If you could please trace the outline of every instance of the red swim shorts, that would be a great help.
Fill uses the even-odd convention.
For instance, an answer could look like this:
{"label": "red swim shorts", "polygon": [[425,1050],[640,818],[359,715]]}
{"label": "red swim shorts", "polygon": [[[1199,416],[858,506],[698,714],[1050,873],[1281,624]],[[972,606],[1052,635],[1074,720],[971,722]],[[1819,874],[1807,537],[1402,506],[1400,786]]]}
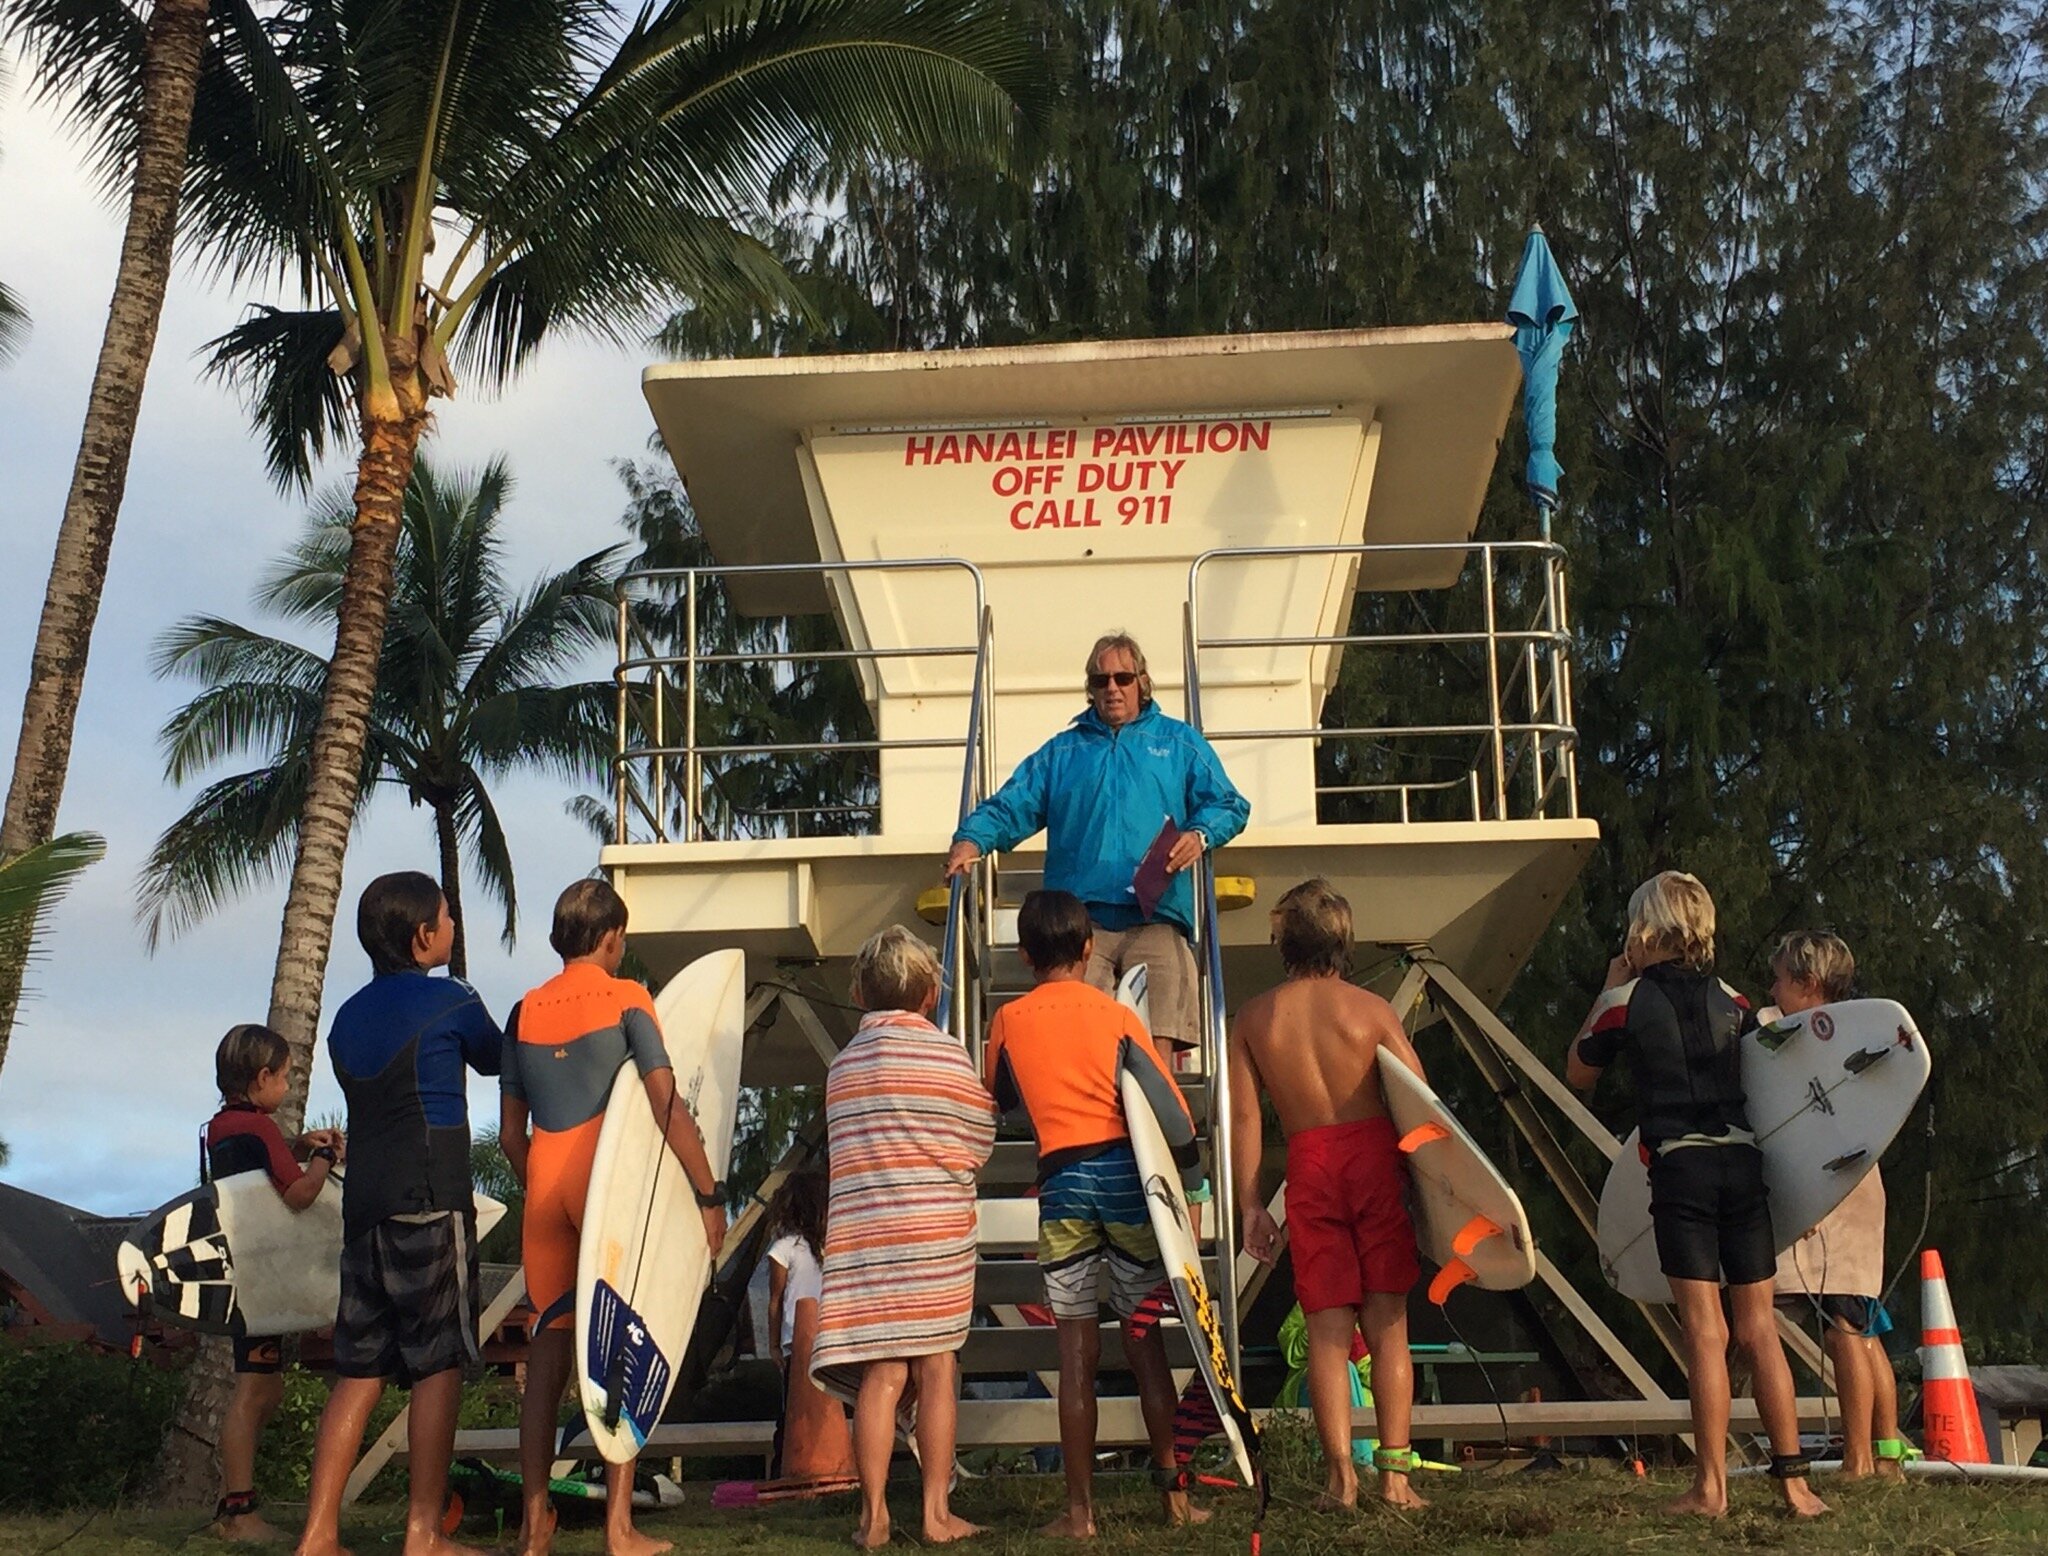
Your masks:
{"label": "red swim shorts", "polygon": [[1367,1293],[1407,1293],[1421,1276],[1415,1234],[1405,1203],[1408,1177],[1391,1120],[1381,1117],[1301,1131],[1288,1140],[1286,1209],[1297,1299],[1306,1314],[1339,1307],[1361,1307]]}

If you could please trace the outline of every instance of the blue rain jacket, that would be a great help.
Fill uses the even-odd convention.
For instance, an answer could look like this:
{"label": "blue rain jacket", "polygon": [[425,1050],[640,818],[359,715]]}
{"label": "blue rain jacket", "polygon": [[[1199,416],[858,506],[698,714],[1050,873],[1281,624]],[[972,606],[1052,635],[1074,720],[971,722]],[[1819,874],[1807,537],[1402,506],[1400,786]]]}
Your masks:
{"label": "blue rain jacket", "polygon": [[[1043,829],[1047,834],[1046,888],[1069,891],[1089,905],[1106,928],[1125,928],[1142,921],[1131,886],[1134,872],[1168,816],[1183,830],[1201,830],[1212,850],[1226,845],[1244,829],[1251,807],[1230,781],[1214,749],[1196,730],[1150,705],[1123,727],[1111,730],[1091,707],[1022,763],[1003,786],[964,820],[953,841],[971,841],[984,853],[1010,850]],[[1192,933],[1194,909],[1190,871],[1174,874],[1154,916]]]}

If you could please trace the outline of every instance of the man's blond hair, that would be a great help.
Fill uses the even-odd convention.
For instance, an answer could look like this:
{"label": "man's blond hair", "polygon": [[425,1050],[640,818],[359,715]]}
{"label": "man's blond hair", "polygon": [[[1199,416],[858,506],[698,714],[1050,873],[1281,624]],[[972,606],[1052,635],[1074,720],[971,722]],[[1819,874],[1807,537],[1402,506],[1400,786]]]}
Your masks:
{"label": "man's blond hair", "polygon": [[1312,878],[1291,888],[1279,900],[1271,915],[1274,936],[1285,970],[1291,977],[1349,973],[1353,930],[1351,910],[1347,900],[1322,878]]}
{"label": "man's blond hair", "polygon": [[1807,988],[1817,991],[1828,1004],[1847,998],[1853,986],[1856,968],[1853,954],[1840,936],[1828,931],[1799,930],[1788,933],[1780,940],[1770,959],[1774,971]]}
{"label": "man's blond hair", "polygon": [[1662,872],[1639,886],[1630,898],[1624,950],[1632,967],[1639,969],[1653,959],[1670,958],[1690,968],[1704,969],[1713,965],[1716,916],[1713,900],[1702,883],[1693,875],[1676,870]]}
{"label": "man's blond hair", "polygon": [[1117,629],[1098,638],[1089,652],[1084,667],[1084,688],[1086,677],[1097,673],[1102,657],[1109,652],[1120,650],[1128,654],[1137,673],[1141,706],[1153,702],[1153,687],[1145,654],[1135,638],[1122,629]]}
{"label": "man's blond hair", "polygon": [[929,947],[915,933],[900,925],[889,925],[870,937],[855,954],[851,968],[851,985],[854,1002],[866,1011],[893,1010],[918,1011],[938,990],[942,970]]}

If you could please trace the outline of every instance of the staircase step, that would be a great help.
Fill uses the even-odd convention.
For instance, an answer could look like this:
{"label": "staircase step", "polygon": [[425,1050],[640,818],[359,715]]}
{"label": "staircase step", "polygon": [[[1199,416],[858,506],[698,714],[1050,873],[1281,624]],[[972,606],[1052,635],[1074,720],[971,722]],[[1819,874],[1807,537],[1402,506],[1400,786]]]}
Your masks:
{"label": "staircase step", "polygon": [[[991,1257],[984,1255],[977,1265],[974,1302],[977,1306],[988,1307],[1044,1304],[1046,1297],[1043,1276],[1035,1259]],[[1219,1281],[1219,1266],[1213,1251],[1204,1256],[1202,1263],[1205,1277],[1213,1291]]]}
{"label": "staircase step", "polygon": [[[960,1353],[960,1370],[968,1375],[1007,1374],[1058,1370],[1057,1331],[1050,1327],[1026,1326],[1022,1327],[978,1327],[970,1330]],[[1121,1323],[1108,1323],[1101,1326],[1101,1366],[1113,1369],[1126,1369]],[[1195,1358],[1186,1331],[1176,1324],[1164,1330],[1169,1359],[1174,1367],[1193,1367]]]}
{"label": "staircase step", "polygon": [[1012,1187],[1028,1187],[1037,1180],[1037,1151],[1035,1143],[1028,1140],[999,1140],[989,1161],[978,1175],[978,1182],[985,1186]]}
{"label": "staircase step", "polygon": [[[1038,1235],[1038,1202],[1036,1197],[982,1198],[977,1201],[977,1234],[980,1247],[989,1252],[1022,1253],[1036,1251]],[[1197,1237],[1206,1243],[1213,1238],[1215,1225],[1213,1200],[1190,1208],[1197,1225]]]}

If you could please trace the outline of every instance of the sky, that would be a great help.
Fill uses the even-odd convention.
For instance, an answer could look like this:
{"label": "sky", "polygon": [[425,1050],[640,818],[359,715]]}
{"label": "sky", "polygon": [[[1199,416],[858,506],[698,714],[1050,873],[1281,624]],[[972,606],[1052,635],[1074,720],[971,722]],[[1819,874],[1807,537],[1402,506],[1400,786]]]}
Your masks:
{"label": "sky", "polygon": [[[199,348],[237,322],[249,296],[208,286],[181,264],[167,297],[94,642],[58,828],[101,832],[109,848],[54,914],[47,958],[35,969],[0,1077],[0,1137],[12,1150],[0,1180],[104,1213],[142,1212],[195,1182],[198,1132],[215,1107],[211,1052],[229,1025],[264,1017],[284,895],[282,878],[150,956],[134,916],[136,876],[155,838],[191,799],[165,782],[156,733],[195,687],[151,678],[150,643],[182,616],[205,612],[255,624],[249,596],[261,571],[295,534],[307,503],[267,481],[261,448],[231,391],[200,376]],[[33,317],[24,348],[0,369],[0,750],[10,763],[33,641],[117,261],[123,214],[105,204],[51,112],[27,101],[20,70],[0,93],[0,275]],[[518,484],[507,514],[508,576],[521,582],[617,540],[624,499],[612,462],[644,455],[653,426],[638,384],[646,352],[575,340],[554,343],[502,397],[443,400],[428,451],[444,465],[474,466],[505,452]],[[522,907],[517,950],[504,953],[489,922],[472,928],[470,978],[496,1015],[559,966],[545,941],[555,891],[596,864],[596,842],[562,810],[571,792],[557,780],[525,777],[494,790],[511,841]],[[386,869],[437,869],[428,817],[394,790],[380,794],[351,848],[324,1000],[328,1014],[369,975],[353,935],[353,903],[363,884]],[[340,1096],[323,1057],[316,1057],[310,1114],[338,1112]],[[472,1117],[495,1120],[495,1083],[472,1081]],[[352,458],[321,470],[319,489],[352,473]]]}

